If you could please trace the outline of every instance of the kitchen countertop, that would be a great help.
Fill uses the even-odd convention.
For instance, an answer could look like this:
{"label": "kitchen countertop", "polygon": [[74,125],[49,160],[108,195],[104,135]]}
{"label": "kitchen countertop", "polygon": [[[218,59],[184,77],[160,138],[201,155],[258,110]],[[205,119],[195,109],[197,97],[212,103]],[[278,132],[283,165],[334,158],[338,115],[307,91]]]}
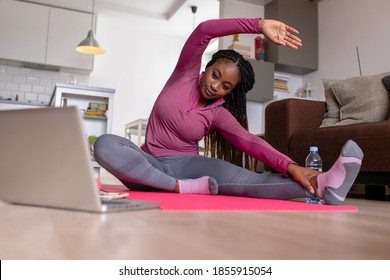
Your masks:
{"label": "kitchen countertop", "polygon": [[38,102],[33,102],[21,101],[17,101],[5,99],[0,99],[0,103],[7,104],[4,106],[9,105],[32,106],[47,107],[47,104],[43,104]]}

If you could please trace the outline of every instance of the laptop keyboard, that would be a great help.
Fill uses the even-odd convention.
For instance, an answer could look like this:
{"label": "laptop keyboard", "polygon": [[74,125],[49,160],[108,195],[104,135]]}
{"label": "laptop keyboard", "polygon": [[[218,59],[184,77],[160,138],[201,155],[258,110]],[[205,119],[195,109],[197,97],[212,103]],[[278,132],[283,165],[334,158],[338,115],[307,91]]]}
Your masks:
{"label": "laptop keyboard", "polygon": [[138,200],[131,200],[124,198],[122,199],[117,199],[106,201],[103,200],[101,203],[101,210],[104,212],[112,211],[131,210],[152,209],[154,209],[159,208],[159,204],[155,202],[151,202]]}
{"label": "laptop keyboard", "polygon": [[134,201],[126,199],[118,199],[114,200],[110,200],[108,201],[102,200],[102,205],[110,209],[121,209],[125,208],[127,209],[131,208],[135,208],[139,207],[139,203],[137,203]]}

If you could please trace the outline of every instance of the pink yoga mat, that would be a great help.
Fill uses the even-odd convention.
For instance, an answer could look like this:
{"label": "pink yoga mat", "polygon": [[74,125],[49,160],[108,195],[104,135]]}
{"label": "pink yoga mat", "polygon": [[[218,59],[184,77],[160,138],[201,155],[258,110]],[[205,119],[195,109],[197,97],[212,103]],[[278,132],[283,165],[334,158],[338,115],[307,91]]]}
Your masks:
{"label": "pink yoga mat", "polygon": [[159,202],[160,204],[160,209],[167,211],[275,211],[279,212],[284,211],[318,211],[322,212],[326,211],[337,212],[343,211],[352,212],[358,212],[358,207],[348,205],[336,206],[313,204],[302,202],[267,199],[252,198],[231,196],[213,195],[180,194],[167,192],[146,192],[123,190],[123,186],[115,185],[103,185],[102,189],[107,191],[118,192],[124,192],[129,193],[128,199],[132,199]]}

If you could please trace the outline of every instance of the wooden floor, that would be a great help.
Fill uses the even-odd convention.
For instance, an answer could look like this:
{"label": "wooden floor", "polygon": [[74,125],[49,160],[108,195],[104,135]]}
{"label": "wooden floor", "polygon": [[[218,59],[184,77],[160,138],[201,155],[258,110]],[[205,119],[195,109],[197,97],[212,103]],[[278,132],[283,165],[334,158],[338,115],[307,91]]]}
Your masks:
{"label": "wooden floor", "polygon": [[261,212],[168,212],[157,210],[148,210],[110,214],[96,214],[4,204],[0,202],[0,259],[158,259],[277,259],[385,259],[390,260],[390,202],[347,198],[345,203],[359,207],[359,213],[341,212],[291,212],[285,213]]}

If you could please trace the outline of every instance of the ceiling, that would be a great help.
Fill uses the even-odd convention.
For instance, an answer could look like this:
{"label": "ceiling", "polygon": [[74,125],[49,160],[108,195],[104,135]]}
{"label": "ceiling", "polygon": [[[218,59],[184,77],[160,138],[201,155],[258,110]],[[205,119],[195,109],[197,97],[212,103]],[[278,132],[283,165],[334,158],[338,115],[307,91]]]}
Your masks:
{"label": "ceiling", "polygon": [[188,15],[191,16],[192,12],[190,6],[196,6],[197,8],[196,14],[207,14],[215,16],[218,16],[219,10],[217,4],[218,0],[146,0],[96,0],[96,5],[102,8],[116,10],[127,13],[150,17],[158,19],[170,20],[183,9],[188,10]]}
{"label": "ceiling", "polygon": [[[95,0],[95,6],[99,9],[110,10],[123,13],[127,13],[143,17],[148,17],[157,20],[161,20],[161,23],[153,26],[153,30],[162,33],[168,34],[171,32],[178,36],[187,37],[196,25],[203,21],[210,19],[219,18],[219,11],[220,1],[226,1],[224,0]],[[258,5],[265,5],[274,0],[233,0]],[[214,53],[218,47],[217,41],[212,41],[206,52]],[[192,12],[191,6],[196,6],[196,13]]]}
{"label": "ceiling", "polygon": [[[169,20],[177,14],[181,9],[186,9],[191,12],[190,6],[197,6],[196,16],[202,14],[202,17],[207,17],[207,15],[213,15],[208,18],[213,18],[219,14],[219,4],[219,0],[146,0],[96,0],[96,5],[108,9],[112,9],[139,15]],[[265,5],[273,0],[236,0],[248,3],[260,5]]]}
{"label": "ceiling", "polygon": [[[221,1],[238,1],[258,5],[264,5],[274,0],[80,0],[21,0],[19,1],[35,2],[56,7],[65,7],[90,13],[94,11],[98,13],[100,9],[151,18],[165,21],[158,25],[162,25],[166,26],[168,22],[171,30],[173,25],[176,33],[177,34],[188,34],[188,30],[192,30],[194,25],[196,25],[203,21],[219,17],[219,7]],[[197,8],[195,13],[192,12],[191,6],[196,6]],[[156,26],[158,29],[160,26]]]}
{"label": "ceiling", "polygon": [[[152,28],[154,32],[181,37],[187,37],[197,24],[205,20],[217,18],[219,17],[219,0],[96,0],[96,8],[104,10],[109,10],[120,13],[123,17],[129,14],[140,17],[139,19],[133,18],[136,19],[138,24],[142,24],[144,22],[142,18],[150,18],[152,24],[143,25],[145,32],[148,32],[148,28]],[[191,11],[191,6],[196,6],[197,8],[195,14]]]}
{"label": "ceiling", "polygon": [[187,0],[147,0],[149,1],[141,0],[97,0],[97,5],[103,8],[107,8],[129,13],[145,16],[163,19],[169,20],[176,12],[186,4]]}

